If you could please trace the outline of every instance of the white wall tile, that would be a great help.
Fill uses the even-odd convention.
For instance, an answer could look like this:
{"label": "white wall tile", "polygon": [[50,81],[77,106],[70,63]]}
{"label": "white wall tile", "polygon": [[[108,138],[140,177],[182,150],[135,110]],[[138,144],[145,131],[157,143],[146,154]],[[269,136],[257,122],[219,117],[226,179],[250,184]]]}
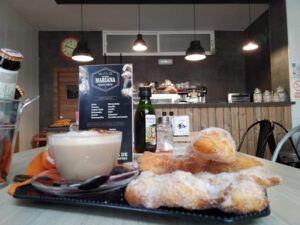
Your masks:
{"label": "white wall tile", "polygon": [[[24,57],[19,75],[18,83],[25,90],[25,96],[23,100],[39,93],[38,84],[38,34],[36,29],[24,20],[9,3],[9,0],[0,0],[0,48],[11,48],[20,51]],[[24,150],[31,149],[31,141],[34,134],[38,133],[39,129],[39,103],[37,102],[28,106],[24,111],[20,121],[19,134],[20,134],[19,139],[20,151]]]}
{"label": "white wall tile", "polygon": [[291,64],[296,62],[299,66],[300,64],[300,44],[299,40],[300,36],[300,16],[299,12],[300,8],[300,1],[298,0],[286,0],[287,20],[288,34],[289,52],[290,74],[291,100],[296,102],[296,104],[292,106],[292,125],[293,127],[299,125],[300,125],[300,99],[297,99],[293,98],[292,93],[292,81],[293,83]]}

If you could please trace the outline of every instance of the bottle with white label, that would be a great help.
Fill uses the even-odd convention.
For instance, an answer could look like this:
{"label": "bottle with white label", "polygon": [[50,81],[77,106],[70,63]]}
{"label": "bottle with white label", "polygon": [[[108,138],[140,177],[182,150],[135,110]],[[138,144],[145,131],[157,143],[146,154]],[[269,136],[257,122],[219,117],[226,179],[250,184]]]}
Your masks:
{"label": "bottle with white label", "polygon": [[155,112],[150,100],[151,94],[151,87],[140,87],[139,92],[140,100],[136,110],[135,117],[134,135],[135,145],[135,151],[138,153],[142,153],[145,151],[156,152],[157,136],[156,121]]}
{"label": "bottle with white label", "polygon": [[20,68],[23,57],[20,53],[14,50],[3,48],[1,48],[0,51],[0,99],[14,100],[16,85],[18,78],[18,71]]}

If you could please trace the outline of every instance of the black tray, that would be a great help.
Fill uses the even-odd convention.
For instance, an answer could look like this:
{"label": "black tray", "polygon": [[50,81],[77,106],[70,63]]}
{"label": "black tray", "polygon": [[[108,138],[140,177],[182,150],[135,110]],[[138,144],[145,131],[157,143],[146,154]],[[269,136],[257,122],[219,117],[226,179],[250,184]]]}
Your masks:
{"label": "black tray", "polygon": [[148,209],[140,207],[134,207],[129,205],[124,198],[124,192],[125,188],[119,190],[94,197],[90,198],[74,198],[58,196],[53,195],[44,193],[35,188],[30,184],[19,186],[15,192],[14,197],[20,199],[34,200],[55,203],[77,205],[89,206],[93,206],[116,209],[124,210],[134,212],[146,213],[181,218],[186,220],[187,218],[199,221],[224,222],[236,222],[251,219],[267,216],[270,214],[270,210],[269,206],[264,210],[260,212],[256,213],[242,214],[242,215],[230,213],[226,213],[221,211],[217,209],[197,210],[187,210],[180,208],[174,208],[162,207],[158,209]]}

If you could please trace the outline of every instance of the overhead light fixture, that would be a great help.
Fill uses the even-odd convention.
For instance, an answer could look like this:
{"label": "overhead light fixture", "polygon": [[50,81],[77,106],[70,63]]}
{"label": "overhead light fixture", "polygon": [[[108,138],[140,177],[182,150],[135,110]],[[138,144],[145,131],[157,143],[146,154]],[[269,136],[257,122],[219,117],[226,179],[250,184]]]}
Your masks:
{"label": "overhead light fixture", "polygon": [[248,52],[251,51],[255,50],[259,48],[259,45],[253,40],[252,40],[250,31],[251,29],[250,30],[251,20],[251,4],[250,0],[249,1],[248,11],[249,17],[248,15],[249,21],[249,26],[248,37],[246,42],[244,46],[243,45],[243,50]]}
{"label": "overhead light fixture", "polygon": [[191,42],[189,47],[186,52],[185,57],[186,60],[191,61],[199,61],[205,59],[206,57],[204,48],[202,47],[200,41],[198,40],[196,40],[196,5],[194,1],[194,40],[192,41]]}
{"label": "overhead light fixture", "polygon": [[77,46],[74,50],[72,55],[72,59],[76,61],[83,62],[89,62],[94,60],[92,54],[87,45],[87,42],[83,40],[80,40],[77,45]]}
{"label": "overhead light fixture", "polygon": [[258,47],[259,47],[257,43],[251,41],[247,41],[249,42],[243,46],[243,50],[248,51],[252,51],[256,49],[258,49]]}
{"label": "overhead light fixture", "polygon": [[202,60],[206,58],[205,51],[201,45],[200,41],[198,40],[193,40],[190,45],[186,52],[185,59],[191,61],[198,61]]}
{"label": "overhead light fixture", "polygon": [[146,43],[143,38],[141,33],[140,32],[140,1],[138,4],[138,17],[139,29],[139,33],[137,35],[137,39],[134,41],[132,49],[135,51],[140,52],[146,51],[148,48]]}
{"label": "overhead light fixture", "polygon": [[88,47],[87,40],[86,42],[83,38],[83,7],[81,2],[81,38],[77,45],[77,46],[74,50],[72,54],[72,58],[74,61],[83,62],[89,62],[94,60],[94,58],[89,48]]}
{"label": "overhead light fixture", "polygon": [[134,51],[145,51],[147,50],[147,46],[145,41],[143,40],[142,35],[142,34],[138,34],[137,37],[138,38],[134,41],[133,48]]}

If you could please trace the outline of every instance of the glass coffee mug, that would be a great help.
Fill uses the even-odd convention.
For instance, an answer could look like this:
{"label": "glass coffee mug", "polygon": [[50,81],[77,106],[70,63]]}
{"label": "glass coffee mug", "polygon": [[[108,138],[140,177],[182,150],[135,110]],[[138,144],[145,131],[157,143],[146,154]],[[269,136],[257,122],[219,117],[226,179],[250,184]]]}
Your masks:
{"label": "glass coffee mug", "polygon": [[56,166],[61,175],[69,182],[72,183],[81,182],[86,180],[95,176],[109,176],[116,164],[120,152],[122,139],[122,131],[106,131],[101,133],[91,130],[93,131],[72,131],[65,133],[52,134],[48,136],[48,145],[52,154]]}
{"label": "glass coffee mug", "polygon": [[19,118],[25,106],[26,106],[39,98],[39,95],[28,99],[24,102],[17,100],[10,100],[0,99],[0,187],[7,184],[7,178],[10,168],[12,157],[14,147],[15,143],[18,126]]}

